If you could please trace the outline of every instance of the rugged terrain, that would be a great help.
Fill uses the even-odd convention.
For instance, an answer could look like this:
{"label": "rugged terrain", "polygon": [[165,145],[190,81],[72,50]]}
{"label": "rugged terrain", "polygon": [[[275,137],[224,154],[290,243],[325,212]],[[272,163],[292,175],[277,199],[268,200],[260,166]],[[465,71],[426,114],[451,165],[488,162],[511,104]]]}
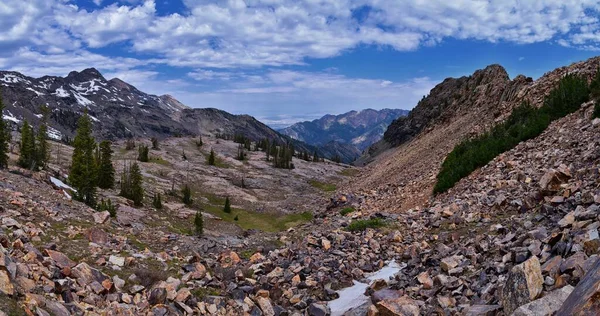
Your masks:
{"label": "rugged terrain", "polygon": [[[151,161],[142,164],[147,194],[192,184],[196,203],[186,208],[176,196],[165,195],[165,209],[132,208],[129,201],[115,196],[117,190],[101,191],[99,196],[116,200],[120,206],[115,219],[92,210],[78,202],[70,201],[61,188],[52,188],[48,176],[65,174],[70,149],[54,144],[52,153],[59,154],[48,171],[32,173],[13,167],[0,173],[0,228],[0,311],[18,314],[24,312],[61,315],[78,314],[172,315],[195,314],[224,315],[330,315],[419,315],[540,315],[597,314],[600,244],[600,119],[592,119],[594,101],[583,104],[580,110],[552,123],[545,132],[501,155],[445,193],[433,197],[430,191],[444,156],[464,137],[479,133],[506,117],[511,109],[526,99],[537,106],[565,73],[577,72],[589,78],[596,73],[599,58],[555,70],[534,81],[520,76],[511,81],[502,67],[493,65],[469,77],[445,80],[405,118],[392,123],[384,140],[373,147],[363,161],[373,161],[361,170],[332,163],[313,163],[295,160],[296,170],[276,170],[264,162],[263,153],[251,152],[247,162],[234,160],[237,148],[233,142],[208,137],[199,149],[194,138],[172,138],[161,142],[160,150],[151,151]],[[328,303],[339,298],[340,290],[357,284],[365,287],[366,300],[357,306],[344,301],[333,310]],[[204,213],[206,233],[203,237],[191,236],[191,219],[197,209]],[[372,272],[389,266],[392,259],[402,268],[390,278],[369,281]],[[114,146],[118,169],[136,154],[117,141]],[[221,211],[222,196],[232,196],[234,211],[230,216]],[[219,153],[217,166],[206,166],[205,158],[211,147]],[[359,228],[370,223],[372,228]]]}
{"label": "rugged terrain", "polygon": [[293,138],[322,148],[331,152],[329,158],[337,155],[341,156],[345,162],[352,162],[367,148],[382,138],[390,123],[399,117],[406,115],[409,111],[396,109],[384,109],[380,110],[367,109],[359,111],[352,111],[338,115],[326,115],[319,119],[311,121],[300,122],[279,131]]}

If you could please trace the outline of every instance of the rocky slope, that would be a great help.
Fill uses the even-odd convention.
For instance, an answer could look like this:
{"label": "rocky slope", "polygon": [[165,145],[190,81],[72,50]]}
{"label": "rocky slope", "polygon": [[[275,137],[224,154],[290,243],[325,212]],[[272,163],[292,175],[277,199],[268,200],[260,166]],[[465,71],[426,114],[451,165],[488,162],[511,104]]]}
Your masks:
{"label": "rocky slope", "polygon": [[280,131],[281,133],[309,144],[328,148],[331,153],[337,152],[340,156],[345,157],[351,161],[355,160],[360,154],[365,149],[382,138],[383,134],[390,123],[399,117],[406,115],[409,111],[396,109],[384,109],[380,110],[366,109],[359,111],[352,111],[338,115],[326,115],[319,119],[297,123]]}
{"label": "rocky slope", "polygon": [[383,140],[367,150],[367,154],[357,161],[358,165],[371,163],[365,167],[360,180],[348,185],[355,191],[366,190],[379,192],[381,196],[378,208],[398,211],[421,205],[430,198],[435,179],[444,158],[458,143],[467,137],[479,134],[505,118],[513,108],[527,100],[536,106],[541,106],[545,95],[553,88],[561,77],[567,73],[578,73],[590,79],[595,74],[600,58],[595,58],[556,69],[534,81],[523,76],[517,76],[511,81],[502,66],[494,65],[475,72],[472,76],[455,79],[449,78],[434,88],[428,96],[405,118],[401,118],[390,125]]}

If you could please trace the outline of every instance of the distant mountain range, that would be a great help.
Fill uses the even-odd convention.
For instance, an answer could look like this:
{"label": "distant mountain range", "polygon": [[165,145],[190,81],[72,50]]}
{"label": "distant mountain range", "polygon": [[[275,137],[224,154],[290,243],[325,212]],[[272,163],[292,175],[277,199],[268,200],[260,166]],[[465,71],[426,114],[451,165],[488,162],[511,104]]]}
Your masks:
{"label": "distant mountain range", "polygon": [[283,134],[312,145],[321,147],[332,156],[339,155],[345,162],[351,162],[361,155],[361,152],[373,144],[379,141],[383,136],[390,123],[399,117],[408,115],[409,111],[398,109],[384,109],[380,110],[366,109],[361,111],[352,111],[338,115],[326,115],[319,119],[297,123],[289,127],[279,130]]}
{"label": "distant mountain range", "polygon": [[[100,139],[115,139],[133,137],[155,137],[162,138],[181,135],[224,134],[232,135],[238,133],[255,140],[266,138],[283,143],[292,139],[279,133],[249,115],[235,115],[216,109],[201,109],[188,107],[169,95],[158,96],[145,93],[133,86],[117,78],[109,80],[105,79],[99,71],[90,67],[80,72],[74,71],[65,77],[47,76],[36,78],[29,77],[17,72],[0,71],[0,88],[5,109],[2,118],[18,124],[25,120],[37,126],[41,117],[40,106],[45,105],[52,111],[49,120],[50,130],[49,135],[55,139],[72,138],[75,133],[78,119],[86,110],[93,122],[94,134]],[[314,152],[315,147],[293,140],[297,149]],[[322,156],[329,157],[326,151],[319,151]]]}

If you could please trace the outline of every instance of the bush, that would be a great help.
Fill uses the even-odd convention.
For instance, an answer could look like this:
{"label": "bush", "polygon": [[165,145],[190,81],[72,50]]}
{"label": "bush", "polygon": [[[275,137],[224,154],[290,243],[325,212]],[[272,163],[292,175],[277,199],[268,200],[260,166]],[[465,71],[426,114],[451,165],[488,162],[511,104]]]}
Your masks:
{"label": "bush", "polygon": [[537,109],[526,102],[514,109],[506,121],[493,127],[490,131],[474,138],[466,140],[456,146],[444,161],[437,177],[437,182],[434,188],[434,193],[442,193],[454,186],[459,180],[467,176],[472,172],[488,163],[500,154],[513,148],[521,142],[536,137],[542,133],[553,120],[563,117],[579,109],[581,104],[589,100],[589,91],[585,80],[573,75],[568,75],[561,79],[556,88],[545,98],[543,107]]}
{"label": "bush", "polygon": [[201,236],[203,233],[203,216],[201,212],[199,211],[197,211],[194,220],[195,231],[198,236]]}
{"label": "bush", "polygon": [[138,149],[138,156],[137,160],[141,162],[148,162],[149,160],[149,150],[148,146],[144,145],[140,145]]}
{"label": "bush", "polygon": [[377,218],[373,219],[365,220],[357,220],[350,223],[346,229],[349,231],[354,232],[363,231],[367,229],[368,228],[376,228],[385,226],[385,224],[381,219]]}
{"label": "bush", "polygon": [[162,203],[161,194],[159,193],[155,193],[153,199],[153,206],[154,208],[159,210],[162,209]]}
{"label": "bush", "polygon": [[182,201],[185,205],[189,206],[193,204],[193,201],[191,195],[191,191],[190,187],[186,184],[182,190],[182,192],[183,196]]}
{"label": "bush", "polygon": [[340,215],[344,216],[355,211],[356,210],[352,207],[347,207],[340,210]]}
{"label": "bush", "polygon": [[229,197],[227,197],[225,201],[224,207],[223,210],[225,213],[231,213],[231,207]]}
{"label": "bush", "polygon": [[99,212],[108,211],[111,217],[116,217],[116,208],[110,199],[109,198],[106,202],[103,198],[100,203],[97,206],[97,211]]}

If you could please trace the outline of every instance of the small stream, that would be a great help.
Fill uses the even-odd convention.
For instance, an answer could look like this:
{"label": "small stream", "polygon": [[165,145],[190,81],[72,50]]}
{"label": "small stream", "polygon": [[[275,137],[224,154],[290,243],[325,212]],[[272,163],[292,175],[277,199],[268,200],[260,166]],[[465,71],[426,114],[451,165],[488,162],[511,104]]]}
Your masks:
{"label": "small stream", "polygon": [[398,264],[393,260],[389,262],[381,269],[376,272],[367,275],[366,279],[369,280],[369,284],[356,281],[353,281],[354,285],[350,287],[338,291],[339,298],[333,300],[328,303],[332,316],[340,316],[350,310],[358,307],[364,304],[370,300],[370,298],[364,294],[369,285],[375,280],[380,279],[388,280],[403,269],[407,265],[403,264]]}

